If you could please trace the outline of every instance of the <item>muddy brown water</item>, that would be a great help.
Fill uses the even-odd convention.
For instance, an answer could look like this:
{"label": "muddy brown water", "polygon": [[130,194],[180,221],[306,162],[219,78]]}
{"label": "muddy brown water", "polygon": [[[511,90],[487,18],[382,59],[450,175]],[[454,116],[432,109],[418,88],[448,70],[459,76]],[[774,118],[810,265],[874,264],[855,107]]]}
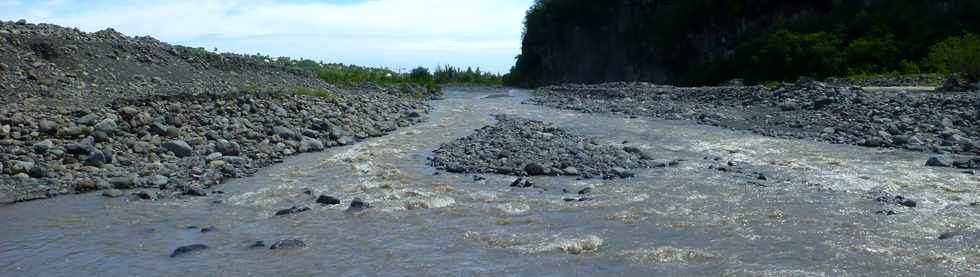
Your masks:
{"label": "muddy brown water", "polygon": [[[216,188],[225,194],[178,200],[142,201],[131,198],[105,198],[96,193],[70,196],[0,207],[0,276],[313,276],[651,276],[711,275],[716,276],[980,276],[980,252],[975,241],[936,238],[946,231],[966,232],[980,229],[979,209],[968,204],[980,201],[977,178],[954,170],[923,167],[926,154],[770,138],[684,122],[584,114],[523,104],[530,91],[448,91],[446,100],[435,101],[431,121],[355,145],[293,157],[250,178],[235,180]],[[687,160],[675,168],[639,170],[636,178],[611,180],[577,180],[572,177],[534,177],[537,189],[508,188],[514,177],[489,175],[477,182],[471,175],[435,174],[426,159],[436,147],[494,122],[492,114],[508,114],[555,123],[614,145],[626,141],[662,158]],[[711,169],[704,156],[718,156],[744,164],[768,175],[764,186],[753,185],[743,176]],[[881,206],[866,196],[878,188],[919,201],[917,207]],[[248,247],[259,239],[269,245],[281,239],[302,239],[307,247],[287,250]],[[341,199],[344,206],[321,206],[302,191],[306,188]],[[176,247],[203,242],[211,248],[174,258],[168,257]],[[371,203],[372,208],[355,215],[343,210],[355,196]],[[276,210],[305,205],[313,210],[289,216],[273,216]],[[565,202],[585,186],[593,188],[590,201]],[[900,212],[892,217],[873,213],[883,208]],[[188,226],[212,226],[216,231],[205,233]]]}

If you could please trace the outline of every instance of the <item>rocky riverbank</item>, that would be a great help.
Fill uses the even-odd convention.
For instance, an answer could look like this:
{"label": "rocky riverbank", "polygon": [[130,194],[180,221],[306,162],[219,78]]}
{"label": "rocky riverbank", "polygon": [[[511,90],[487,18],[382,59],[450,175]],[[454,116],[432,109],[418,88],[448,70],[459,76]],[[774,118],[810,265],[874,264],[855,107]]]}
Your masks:
{"label": "rocky riverbank", "polygon": [[105,190],[106,196],[120,196],[135,188],[163,188],[165,193],[131,191],[143,199],[205,195],[207,188],[229,178],[248,176],[258,169],[297,153],[312,152],[386,134],[396,129],[423,121],[429,106],[413,92],[425,90],[421,87],[386,86],[370,85],[340,87],[324,83],[311,74],[274,65],[254,57],[211,53],[203,50],[171,45],[148,38],[130,38],[110,30],[91,33],[44,24],[36,25],[23,22],[0,22],[0,90],[3,100],[0,106],[0,204],[50,197],[61,194]]}
{"label": "rocky riverbank", "polygon": [[613,83],[597,85],[568,85],[547,87],[537,90],[537,96],[529,101],[541,105],[590,113],[610,113],[678,120],[692,120],[704,124],[751,131],[769,136],[811,140],[831,143],[893,148],[942,154],[975,155],[980,154],[980,95],[976,92],[935,92],[919,91],[879,92],[865,91],[858,87],[845,87],[810,81],[773,87],[747,86],[686,88],[638,83]]}
{"label": "rocky riverbank", "polygon": [[639,148],[619,145],[602,145],[594,139],[578,135],[569,130],[538,121],[506,116],[497,116],[497,123],[477,130],[471,135],[443,145],[435,151],[431,162],[437,168],[456,173],[495,173],[522,176],[555,175],[581,176],[585,178],[597,177],[610,178],[623,178],[632,176],[631,170],[640,168],[663,167],[675,164],[677,161],[659,161]]}

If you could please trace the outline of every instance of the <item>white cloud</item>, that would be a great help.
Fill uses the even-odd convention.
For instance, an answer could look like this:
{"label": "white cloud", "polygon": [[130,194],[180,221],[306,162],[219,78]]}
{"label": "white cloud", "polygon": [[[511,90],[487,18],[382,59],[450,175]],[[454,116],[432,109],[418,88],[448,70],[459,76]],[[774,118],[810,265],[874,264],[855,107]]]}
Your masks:
{"label": "white cloud", "polygon": [[[470,61],[482,51],[492,49],[493,59],[505,59],[505,61],[487,61],[496,71],[505,71],[519,50],[523,15],[534,0],[375,0],[359,3],[333,4],[314,2],[287,3],[272,1],[204,0],[160,0],[132,1],[98,6],[79,3],[67,3],[63,0],[49,0],[47,7],[37,9],[26,16],[31,22],[48,22],[93,31],[111,27],[129,35],[151,35],[167,42],[205,44],[222,48],[234,48],[240,51],[274,53],[304,57],[348,56],[353,64],[362,60],[365,50],[401,52],[397,56],[411,56],[413,51],[418,55],[432,55],[431,63],[457,64],[444,55],[435,55],[434,51],[469,51]],[[306,46],[288,47],[292,44],[315,43],[333,44],[326,48],[332,53],[318,53]],[[63,14],[48,13],[53,6],[72,7],[76,10]],[[285,40],[286,46],[273,40]],[[394,65],[403,62],[397,60],[389,62]],[[279,48],[268,48],[274,44]]]}

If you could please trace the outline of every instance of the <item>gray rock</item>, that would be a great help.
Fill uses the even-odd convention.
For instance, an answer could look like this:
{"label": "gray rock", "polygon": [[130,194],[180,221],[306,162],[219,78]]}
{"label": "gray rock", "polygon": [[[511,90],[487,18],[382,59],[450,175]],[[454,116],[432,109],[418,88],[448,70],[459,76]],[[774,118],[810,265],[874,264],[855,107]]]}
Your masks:
{"label": "gray rock", "polygon": [[86,145],[78,144],[67,144],[66,146],[65,144],[65,149],[66,153],[73,155],[86,155],[90,154],[92,150],[95,150],[91,147]]}
{"label": "gray rock", "polygon": [[571,167],[566,167],[566,168],[562,170],[565,175],[574,176],[576,176],[580,175],[580,171],[577,168],[573,167],[569,166]]}
{"label": "gray rock", "polygon": [[215,150],[225,156],[239,156],[241,153],[241,148],[239,144],[235,142],[231,142],[222,139],[215,143]]}
{"label": "gray rock", "polygon": [[103,192],[102,195],[106,197],[113,198],[122,197],[120,196],[126,195],[121,190],[115,189],[110,189]]}
{"label": "gray rock", "polygon": [[335,205],[342,204],[340,200],[334,197],[326,195],[320,195],[316,201],[316,203],[322,204],[325,205]]}
{"label": "gray rock", "polygon": [[44,140],[33,145],[32,147],[34,151],[34,153],[39,154],[43,154],[47,153],[50,149],[54,147],[54,143],[50,140]]}
{"label": "gray rock", "polygon": [[184,141],[180,140],[173,140],[163,144],[162,147],[168,151],[172,152],[175,156],[183,158],[184,157],[188,157],[193,155],[193,148],[188,144]]}
{"label": "gray rock", "polygon": [[836,133],[836,129],[832,127],[827,127],[823,129],[822,132],[826,134],[830,134],[831,135]]}
{"label": "gray rock", "polygon": [[90,166],[99,167],[109,162],[108,158],[104,152],[100,150],[93,150],[83,164]]}
{"label": "gray rock", "polygon": [[316,152],[324,150],[324,146],[322,142],[316,139],[311,138],[307,137],[303,137],[303,138],[300,144],[299,151],[303,153],[310,152]]}
{"label": "gray rock", "polygon": [[149,130],[151,134],[153,134],[161,136],[165,136],[169,135],[168,131],[169,127],[164,124],[160,122],[154,122],[149,125]]}
{"label": "gray rock", "polygon": [[206,159],[209,161],[221,160],[223,158],[223,154],[219,152],[215,152],[208,155],[207,155]]}
{"label": "gray rock", "polygon": [[98,120],[99,116],[96,114],[92,113],[84,116],[80,118],[76,119],[75,123],[81,125],[91,126],[95,124]]}
{"label": "gray rock", "polygon": [[28,176],[35,178],[44,178],[48,177],[48,170],[46,166],[42,164],[35,164],[34,166],[30,168],[27,172]]}
{"label": "gray rock", "polygon": [[121,177],[116,177],[109,179],[109,183],[111,184],[113,188],[118,189],[132,189],[136,187],[139,179],[135,176],[123,176]]}
{"label": "gray rock", "polygon": [[273,134],[278,136],[284,139],[298,139],[299,137],[296,132],[291,129],[288,128],[283,126],[274,126],[273,129]]}
{"label": "gray rock", "polygon": [[339,138],[335,141],[340,145],[347,145],[352,144],[354,143],[354,139],[348,136],[343,136]]}
{"label": "gray rock", "polygon": [[354,198],[350,204],[350,205],[346,211],[347,212],[357,212],[365,210],[370,208],[371,206],[370,204],[364,201],[359,198]]}
{"label": "gray rock", "polygon": [[544,175],[547,173],[547,169],[543,166],[539,164],[535,163],[529,163],[531,164],[527,164],[524,168],[524,171],[530,176],[535,176]]}
{"label": "gray rock", "polygon": [[38,131],[41,133],[48,134],[52,134],[56,133],[59,127],[58,124],[52,121],[48,120],[41,120],[38,124]]}
{"label": "gray rock", "polygon": [[615,175],[617,177],[624,178],[631,177],[634,175],[633,174],[624,168],[620,167],[614,167],[611,169],[611,173]]}
{"label": "gray rock", "polygon": [[116,122],[112,119],[104,119],[104,120],[95,125],[95,130],[98,131],[105,133],[105,134],[110,135],[114,134],[118,126],[117,126]]}
{"label": "gray rock", "polygon": [[192,244],[194,245],[189,245],[180,247],[174,250],[170,256],[170,258],[174,258],[180,256],[180,255],[184,255],[189,253],[202,251],[209,248],[207,245],[201,244]]}
{"label": "gray rock", "polygon": [[153,191],[141,191],[136,194],[140,199],[147,200],[154,200],[158,199],[158,193]]}
{"label": "gray rock", "polygon": [[159,188],[161,188],[169,183],[169,178],[165,176],[159,175],[152,175],[148,180],[149,184]]}
{"label": "gray rock", "polygon": [[303,248],[307,246],[304,241],[292,239],[287,240],[281,240],[273,244],[270,248],[272,250],[293,250]]}
{"label": "gray rock", "polygon": [[953,162],[950,158],[943,156],[933,156],[928,159],[926,166],[935,167],[951,167],[953,166]]}
{"label": "gray rock", "polygon": [[9,169],[10,169],[10,173],[11,175],[15,175],[21,173],[26,173],[32,168],[36,165],[33,161],[13,161]]}

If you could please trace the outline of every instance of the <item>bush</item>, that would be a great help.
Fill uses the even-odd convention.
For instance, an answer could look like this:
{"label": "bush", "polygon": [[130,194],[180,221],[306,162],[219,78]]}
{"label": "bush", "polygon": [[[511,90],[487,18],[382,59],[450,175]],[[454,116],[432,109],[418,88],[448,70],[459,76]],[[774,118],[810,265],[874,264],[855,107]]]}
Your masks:
{"label": "bush", "polygon": [[927,59],[927,63],[935,69],[945,73],[963,73],[971,81],[977,81],[980,76],[980,37],[971,33],[968,33],[962,36],[953,36],[931,47]]}

